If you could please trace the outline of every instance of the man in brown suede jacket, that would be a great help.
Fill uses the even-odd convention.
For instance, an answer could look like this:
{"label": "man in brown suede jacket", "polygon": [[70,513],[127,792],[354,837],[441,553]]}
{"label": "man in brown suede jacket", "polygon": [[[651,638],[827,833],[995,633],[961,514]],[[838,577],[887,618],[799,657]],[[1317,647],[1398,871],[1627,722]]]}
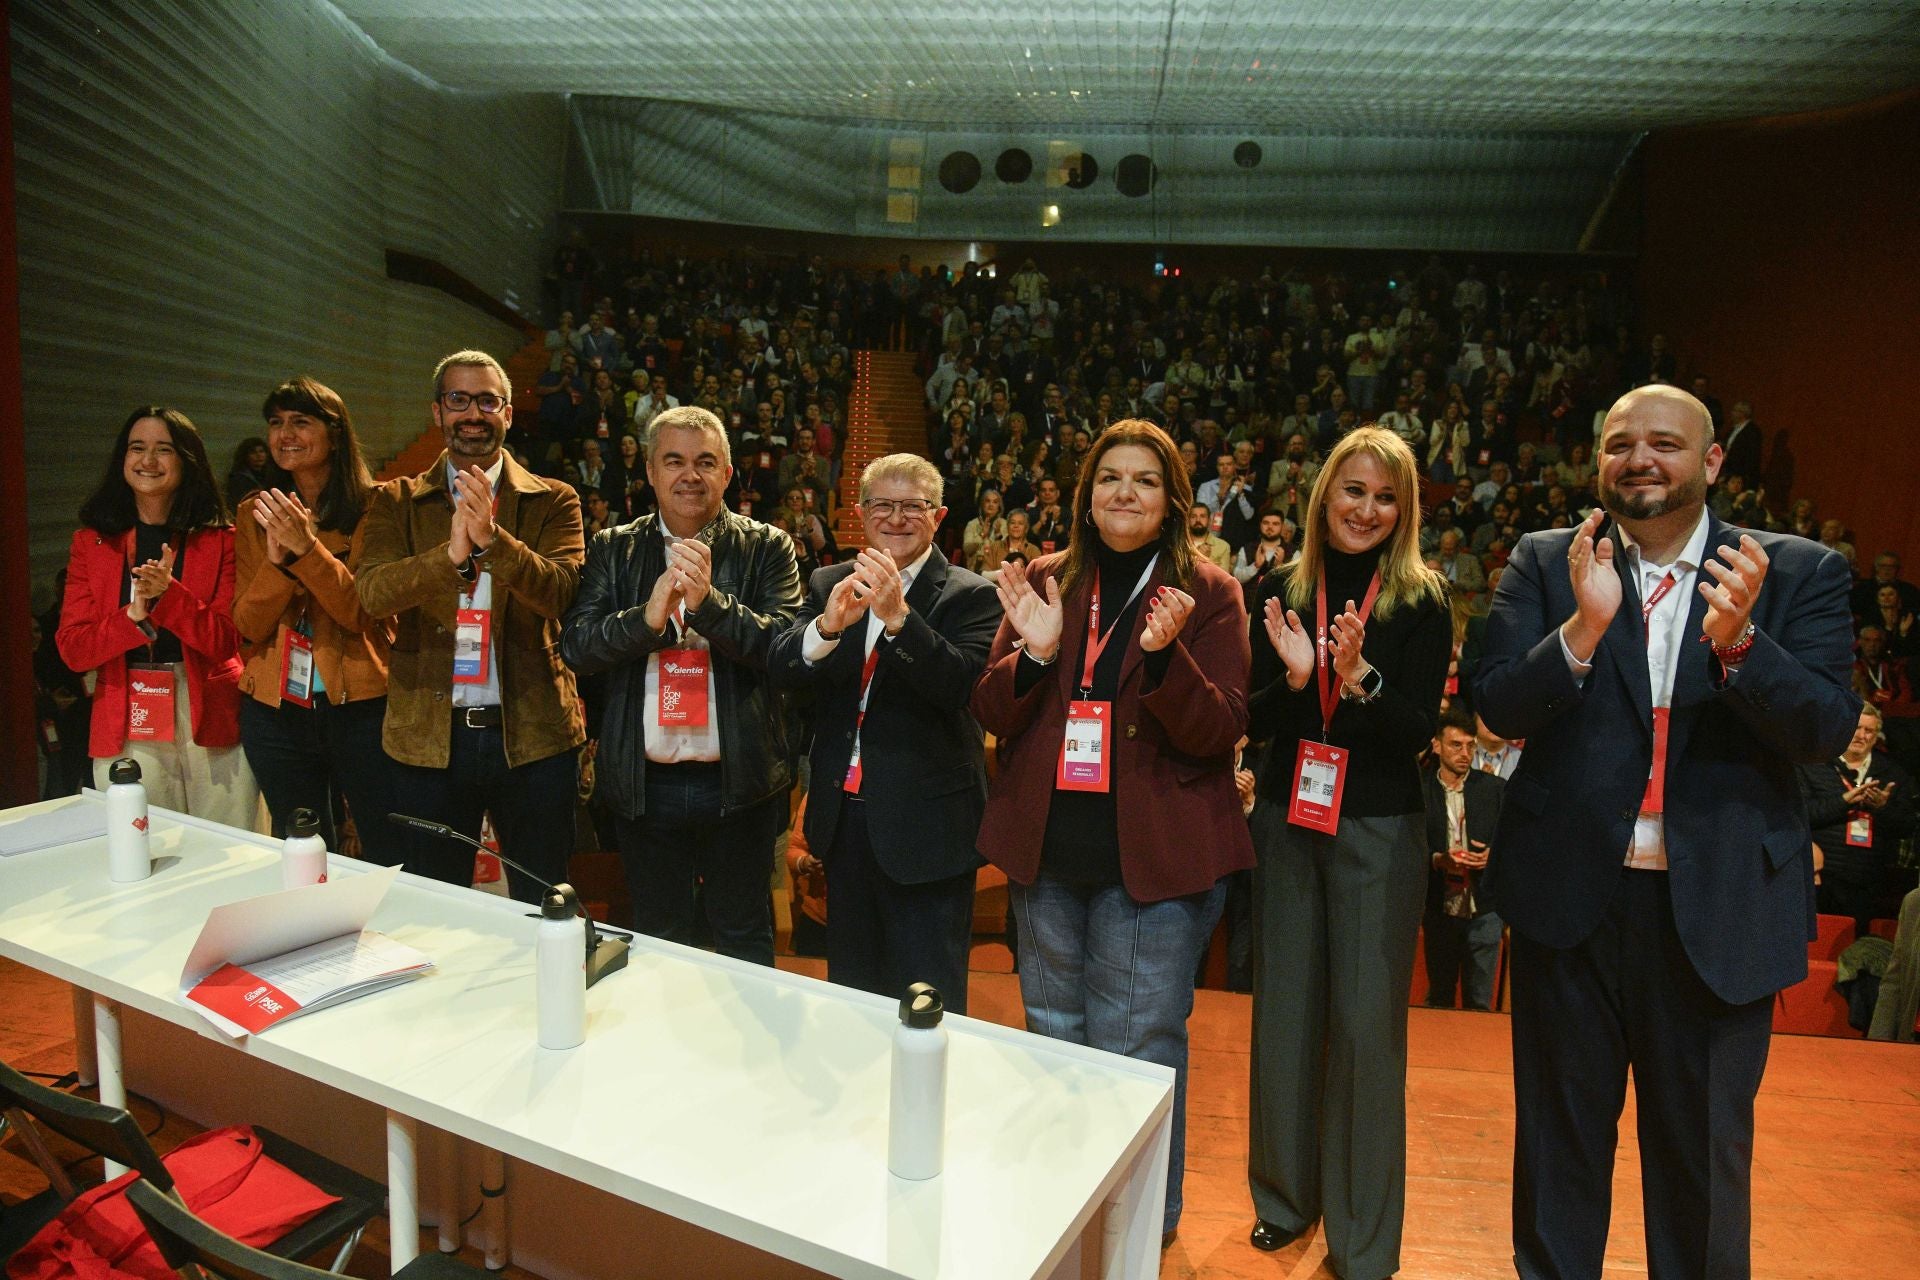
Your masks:
{"label": "man in brown suede jacket", "polygon": [[[482,351],[460,351],[442,360],[435,372],[432,417],[446,439],[446,451],[421,475],[388,482],[376,491],[365,516],[365,551],[355,584],[367,613],[396,620],[383,744],[403,774],[397,789],[409,812],[478,837],[483,810],[490,812],[503,852],[548,880],[562,880],[572,849],[577,750],[586,737],[573,675],[558,657],[559,620],[574,596],[584,552],[580,500],[567,484],[530,474],[503,449],[512,418],[511,385],[499,363]],[[471,884],[472,853],[457,842],[419,833],[406,863],[409,870],[451,883]],[[510,872],[509,887],[517,900],[537,900],[537,886]]]}

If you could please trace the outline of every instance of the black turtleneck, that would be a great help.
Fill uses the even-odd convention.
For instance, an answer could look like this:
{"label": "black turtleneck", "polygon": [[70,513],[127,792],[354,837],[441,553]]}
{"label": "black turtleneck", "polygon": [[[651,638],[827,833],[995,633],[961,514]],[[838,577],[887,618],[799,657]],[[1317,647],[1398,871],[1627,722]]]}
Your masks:
{"label": "black turtleneck", "polygon": [[[1108,792],[1055,790],[1050,803],[1043,846],[1042,870],[1057,878],[1077,885],[1098,886],[1121,884],[1116,803],[1111,778]],[[1122,666],[1147,593],[1131,597],[1160,548],[1158,542],[1127,552],[1114,551],[1096,537],[1092,542],[1102,605],[1099,623],[1101,635],[1115,634],[1103,649],[1091,674],[1091,692],[1076,688],[1075,699],[1112,702],[1118,698]],[[1171,659],[1170,648],[1147,654],[1136,672],[1143,693],[1159,686]],[[1057,661],[1068,663],[1079,680],[1088,639],[1083,627],[1076,635],[1063,635]],[[1051,667],[1024,660],[1016,672],[1016,694],[1021,695],[1054,674]]]}
{"label": "black turtleneck", "polygon": [[[1340,701],[1324,738],[1351,751],[1341,813],[1352,816],[1386,816],[1420,812],[1424,802],[1417,761],[1435,733],[1452,643],[1450,612],[1442,602],[1426,597],[1382,612],[1378,601],[1367,623],[1362,655],[1383,676],[1380,695],[1367,704]],[[1323,737],[1317,678],[1311,677],[1301,691],[1288,689],[1285,670],[1262,624],[1266,599],[1277,597],[1283,602],[1297,562],[1265,578],[1250,609],[1253,656],[1248,735],[1255,741],[1272,741],[1257,788],[1261,801],[1288,808],[1299,739]],[[1360,606],[1385,546],[1355,556],[1327,547],[1324,556],[1330,619],[1351,601]],[[1311,599],[1298,613],[1310,635],[1316,630],[1316,610]]]}

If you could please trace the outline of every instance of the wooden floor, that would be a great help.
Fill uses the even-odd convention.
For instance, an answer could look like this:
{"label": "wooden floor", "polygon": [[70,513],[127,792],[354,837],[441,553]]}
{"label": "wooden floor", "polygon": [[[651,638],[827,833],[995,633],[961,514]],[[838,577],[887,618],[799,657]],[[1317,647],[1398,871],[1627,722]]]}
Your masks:
{"label": "wooden floor", "polygon": [[[1759,1103],[1754,1178],[1753,1275],[1759,1280],[1872,1280],[1920,1274],[1920,1049],[1907,1045],[1777,1036]],[[1511,1062],[1503,1015],[1410,1009],[1408,1209],[1401,1275],[1405,1280],[1478,1280],[1513,1275],[1508,1236],[1512,1125]],[[1246,1242],[1252,1214],[1244,1177],[1250,1004],[1249,997],[1202,990],[1194,1014],[1185,1218],[1161,1269],[1163,1278],[1291,1280],[1332,1276],[1317,1230],[1278,1254],[1259,1254]],[[0,1057],[21,1069],[60,1072],[72,1066],[70,1000],[63,984],[0,960]],[[1606,1272],[1608,1279],[1646,1275],[1630,1100],[1616,1175],[1614,1227]],[[979,972],[971,989],[973,1014],[1019,1026],[1018,980],[1005,972]],[[11,1200],[40,1189],[39,1176],[10,1153],[0,1156],[0,1198]],[[354,1275],[385,1275],[383,1222],[355,1258]],[[192,1129],[170,1116],[155,1143],[165,1149]],[[819,974],[818,961],[786,960],[782,966]],[[149,1128],[157,1118],[142,1103],[135,1111]]]}

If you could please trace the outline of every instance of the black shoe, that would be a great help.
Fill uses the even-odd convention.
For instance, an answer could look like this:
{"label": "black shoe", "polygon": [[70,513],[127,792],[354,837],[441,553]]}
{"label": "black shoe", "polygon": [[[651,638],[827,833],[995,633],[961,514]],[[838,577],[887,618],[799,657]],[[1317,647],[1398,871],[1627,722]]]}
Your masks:
{"label": "black shoe", "polygon": [[1257,1249],[1267,1252],[1272,1252],[1284,1248],[1298,1238],[1298,1232],[1288,1230],[1267,1220],[1257,1220],[1256,1225],[1250,1233],[1250,1243]]}
{"label": "black shoe", "polygon": [[1160,1247],[1163,1252],[1169,1248],[1174,1242],[1177,1236],[1177,1228],[1167,1230],[1163,1232]]}

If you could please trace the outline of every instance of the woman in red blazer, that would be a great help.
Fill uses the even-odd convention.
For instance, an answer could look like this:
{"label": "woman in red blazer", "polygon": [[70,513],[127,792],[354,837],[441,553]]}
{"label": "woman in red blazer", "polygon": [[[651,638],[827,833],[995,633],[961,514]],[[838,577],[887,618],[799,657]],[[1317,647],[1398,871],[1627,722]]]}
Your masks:
{"label": "woman in red blazer", "polygon": [[238,743],[241,661],[231,608],[235,582],[233,533],[201,436],[178,409],[137,408],[121,427],[100,483],[80,509],[81,528],[73,537],[57,644],[62,659],[75,671],[98,671],[88,743],[97,785],[103,786],[110,761],[126,755],[138,760],[151,803],[248,829],[257,826],[258,792]]}
{"label": "woman in red blazer", "polygon": [[1020,945],[1020,976],[1028,1030],[1170,1066],[1177,1072],[1164,1239],[1170,1240],[1181,1211],[1188,1018],[1199,960],[1223,909],[1226,875],[1253,865],[1253,848],[1234,783],[1234,749],[1246,723],[1250,651],[1242,594],[1232,576],[1195,556],[1186,526],[1191,486],[1173,441],[1155,424],[1129,419],[1104,431],[1081,467],[1068,551],[1000,570],[999,587],[1006,614],[971,706],[998,743],[998,767],[979,836],[980,853],[1007,873]]}

